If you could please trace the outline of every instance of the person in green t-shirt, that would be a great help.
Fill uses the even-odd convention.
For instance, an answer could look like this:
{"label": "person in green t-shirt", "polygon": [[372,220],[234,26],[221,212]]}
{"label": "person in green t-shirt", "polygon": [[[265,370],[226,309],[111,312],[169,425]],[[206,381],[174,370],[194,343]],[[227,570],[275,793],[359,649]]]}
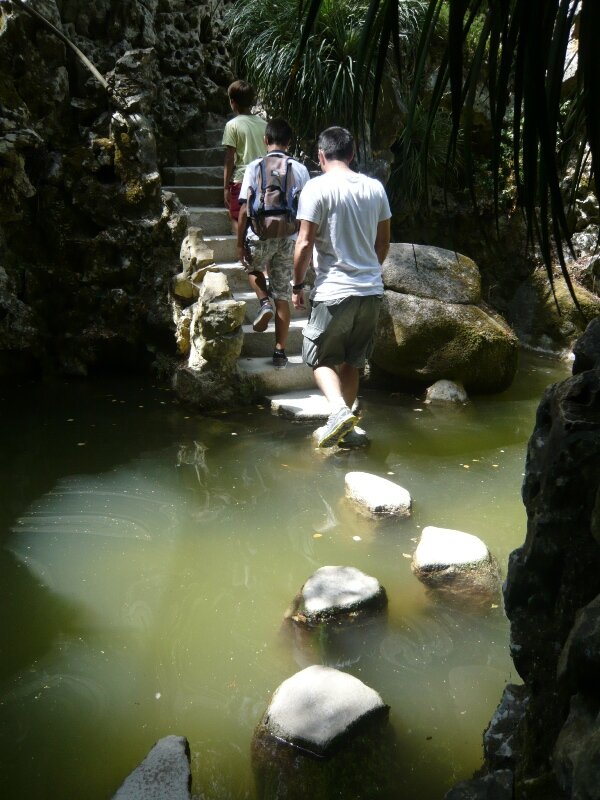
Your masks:
{"label": "person in green t-shirt", "polygon": [[238,198],[246,167],[252,161],[266,154],[265,136],[266,122],[260,117],[250,114],[255,101],[255,93],[253,87],[243,80],[237,80],[228,87],[228,94],[231,107],[236,116],[225,124],[222,142],[225,149],[224,170],[224,203],[229,212],[234,234],[237,234],[239,207]]}

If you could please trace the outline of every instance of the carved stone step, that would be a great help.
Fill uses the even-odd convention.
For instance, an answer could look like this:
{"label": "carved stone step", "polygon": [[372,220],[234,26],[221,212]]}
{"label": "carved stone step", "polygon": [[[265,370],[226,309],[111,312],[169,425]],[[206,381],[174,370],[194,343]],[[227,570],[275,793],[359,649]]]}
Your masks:
{"label": "carved stone step", "polygon": [[[265,357],[272,356],[275,341],[274,330],[274,324],[272,320],[265,332],[255,332],[250,324],[243,325],[244,341],[242,355],[257,357]],[[288,356],[301,353],[302,347],[302,330],[305,325],[305,319],[291,319],[286,348],[286,352]]]}
{"label": "carved stone step", "polygon": [[206,186],[202,185],[193,186],[177,185],[166,185],[162,189],[176,193],[183,204],[189,206],[217,206],[223,199],[223,188],[219,185]]}
{"label": "carved stone step", "polygon": [[192,148],[179,150],[178,157],[179,165],[184,166],[223,166],[224,160],[224,154],[223,147],[202,147],[198,148]]}
{"label": "carved stone step", "polygon": [[219,186],[222,192],[223,182],[223,166],[200,166],[192,167],[180,166],[178,167],[165,167],[162,171],[163,181],[174,186]]}
{"label": "carved stone step", "polygon": [[314,384],[312,370],[303,363],[300,355],[292,355],[286,367],[279,369],[273,367],[271,357],[261,358],[241,357],[238,362],[238,367],[245,376],[251,379],[255,387],[257,394],[264,396],[312,388]]}
{"label": "carved stone step", "polygon": [[188,206],[189,218],[189,222],[191,226],[197,226],[203,229],[205,236],[214,234],[219,235],[231,234],[231,224],[227,210],[223,207],[210,207]]}

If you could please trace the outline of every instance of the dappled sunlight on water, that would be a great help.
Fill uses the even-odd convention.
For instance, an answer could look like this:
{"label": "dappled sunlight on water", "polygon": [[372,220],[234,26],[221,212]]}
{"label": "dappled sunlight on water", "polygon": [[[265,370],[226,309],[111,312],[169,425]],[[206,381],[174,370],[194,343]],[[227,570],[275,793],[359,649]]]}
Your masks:
{"label": "dappled sunlight on water", "polygon": [[[366,394],[364,425],[373,441],[370,450],[332,455],[314,451],[310,426],[275,417],[262,407],[203,418],[173,404],[170,394],[131,382],[61,385],[37,399],[26,388],[2,399],[7,457],[2,473],[3,504],[0,516],[3,626],[0,682],[2,785],[4,797],[108,798],[159,737],[172,733],[187,736],[191,746],[195,793],[206,798],[253,797],[249,741],[275,687],[296,671],[316,662],[344,668],[378,691],[388,705],[406,763],[398,795],[438,800],[452,781],[466,777],[480,764],[482,732],[507,680],[518,679],[508,656],[508,627],[499,603],[477,612],[448,606],[428,594],[410,571],[410,559],[424,525],[460,528],[483,538],[505,570],[506,555],[523,540],[526,519],[519,496],[526,446],[543,387],[567,374],[565,368],[527,357],[513,389],[501,396],[476,399],[464,409],[430,408],[414,397]],[[371,625],[324,633],[300,631],[283,622],[283,614],[306,578],[324,564],[352,565],[380,579],[389,597],[389,610]],[[410,491],[415,505],[410,519],[376,522],[361,516],[344,500],[344,474],[355,469],[389,477]]]}

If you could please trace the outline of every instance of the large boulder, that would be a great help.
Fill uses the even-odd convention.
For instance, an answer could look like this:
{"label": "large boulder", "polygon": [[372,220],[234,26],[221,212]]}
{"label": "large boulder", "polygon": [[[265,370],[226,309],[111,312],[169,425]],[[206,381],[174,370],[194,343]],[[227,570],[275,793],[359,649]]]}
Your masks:
{"label": "large boulder", "polygon": [[508,325],[501,317],[485,307],[481,300],[479,272],[474,262],[462,255],[442,249],[416,245],[393,244],[383,269],[385,291],[374,350],[371,360],[377,369],[407,382],[430,383],[442,379],[460,382],[468,392],[480,393],[501,391],[510,385],[517,369],[518,353],[518,340]]}
{"label": "large boulder", "polygon": [[579,307],[578,309],[562,277],[556,275],[553,288],[544,269],[537,269],[527,280],[523,282],[515,294],[507,310],[507,316],[523,343],[537,349],[555,353],[563,353],[572,349],[574,342],[583,332],[590,321],[600,315],[600,298],[581,286],[574,283],[573,286]]}

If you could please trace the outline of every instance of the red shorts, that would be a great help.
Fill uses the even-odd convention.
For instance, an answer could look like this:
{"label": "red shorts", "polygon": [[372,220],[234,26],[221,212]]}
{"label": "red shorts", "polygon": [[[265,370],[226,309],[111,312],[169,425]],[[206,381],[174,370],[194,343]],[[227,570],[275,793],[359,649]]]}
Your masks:
{"label": "red shorts", "polygon": [[232,182],[229,184],[230,196],[229,214],[231,219],[237,221],[239,216],[240,207],[239,200],[239,196],[241,188],[241,182]]}

